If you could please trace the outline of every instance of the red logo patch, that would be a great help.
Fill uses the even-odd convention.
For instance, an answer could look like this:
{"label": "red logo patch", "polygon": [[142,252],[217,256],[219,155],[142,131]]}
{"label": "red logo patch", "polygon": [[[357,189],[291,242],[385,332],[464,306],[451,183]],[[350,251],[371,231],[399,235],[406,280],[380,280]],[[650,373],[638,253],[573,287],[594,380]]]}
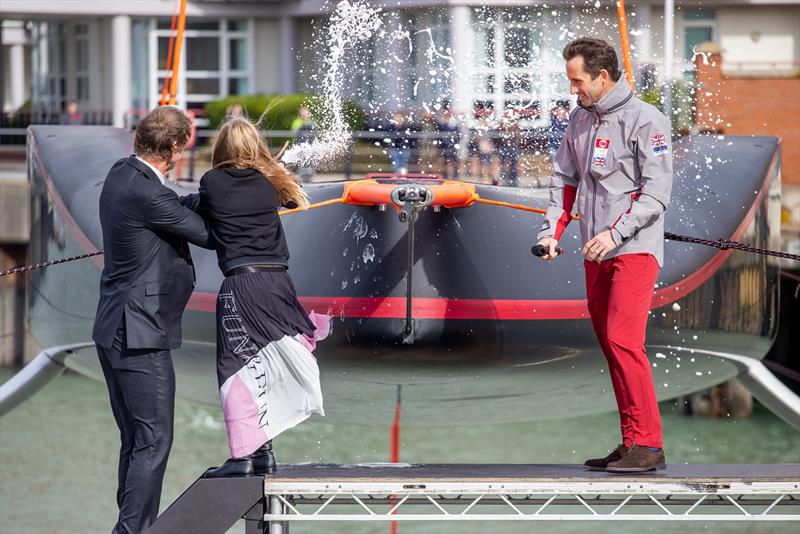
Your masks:
{"label": "red logo patch", "polygon": [[607,138],[597,138],[595,144],[595,148],[608,149],[610,144],[610,140]]}

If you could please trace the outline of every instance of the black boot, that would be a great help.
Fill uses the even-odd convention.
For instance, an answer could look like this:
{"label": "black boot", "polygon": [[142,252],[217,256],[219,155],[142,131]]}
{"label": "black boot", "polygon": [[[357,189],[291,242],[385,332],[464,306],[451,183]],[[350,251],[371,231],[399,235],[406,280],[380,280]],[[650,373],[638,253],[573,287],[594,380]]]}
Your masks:
{"label": "black boot", "polygon": [[229,458],[221,467],[210,469],[203,476],[209,478],[240,477],[252,476],[255,474],[254,469],[254,464],[253,460],[249,455],[242,458]]}
{"label": "black boot", "polygon": [[249,456],[252,460],[255,474],[260,475],[271,474],[277,472],[276,462],[273,453],[272,443],[270,439],[263,445]]}

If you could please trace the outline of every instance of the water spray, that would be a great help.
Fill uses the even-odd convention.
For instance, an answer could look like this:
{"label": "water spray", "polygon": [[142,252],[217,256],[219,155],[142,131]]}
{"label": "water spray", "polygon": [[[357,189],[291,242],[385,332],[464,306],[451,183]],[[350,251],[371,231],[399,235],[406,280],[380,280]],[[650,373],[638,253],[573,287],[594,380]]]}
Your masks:
{"label": "water spray", "polygon": [[330,114],[331,120],[329,127],[309,143],[297,144],[285,152],[282,159],[284,163],[305,167],[315,167],[333,160],[345,153],[351,138],[351,131],[343,111],[343,60],[346,53],[360,43],[368,41],[381,27],[380,10],[369,6],[362,0],[344,0],[338,3],[330,19],[329,34],[326,43],[328,51],[325,61],[326,70],[322,85],[322,98],[321,109]]}

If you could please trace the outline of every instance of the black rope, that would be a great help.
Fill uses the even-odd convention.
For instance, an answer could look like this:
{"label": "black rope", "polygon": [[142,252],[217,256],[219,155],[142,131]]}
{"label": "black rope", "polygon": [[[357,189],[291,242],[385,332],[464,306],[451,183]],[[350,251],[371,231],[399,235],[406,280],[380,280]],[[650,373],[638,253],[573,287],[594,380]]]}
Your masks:
{"label": "black rope", "polygon": [[745,243],[724,239],[712,240],[675,234],[665,231],[664,235],[666,239],[673,241],[678,241],[704,245],[724,250],[731,249],[788,259],[795,261],[800,261],[800,255],[760,248]]}
{"label": "black rope", "polygon": [[[711,240],[697,237],[687,236],[665,232],[664,236],[667,240],[684,242],[708,246],[722,250],[738,250],[787,259],[800,262],[800,255],[766,249],[753,246],[745,243],[724,239]],[[29,271],[71,261],[79,260],[103,254],[100,250],[86,254],[43,262],[38,264],[18,267],[0,272],[0,277]]]}
{"label": "black rope", "polygon": [[16,274],[42,268],[53,265],[88,258],[94,256],[104,254],[100,251],[93,252],[77,256],[70,257],[47,261],[32,265],[16,267],[5,271],[0,271],[0,277],[12,274]]}

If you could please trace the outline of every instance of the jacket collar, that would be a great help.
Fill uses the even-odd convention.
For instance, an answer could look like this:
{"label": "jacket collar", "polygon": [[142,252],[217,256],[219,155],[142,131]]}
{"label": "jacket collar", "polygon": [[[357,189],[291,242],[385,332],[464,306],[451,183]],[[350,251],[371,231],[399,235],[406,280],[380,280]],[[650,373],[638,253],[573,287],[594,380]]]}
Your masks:
{"label": "jacket collar", "polygon": [[221,167],[221,169],[231,176],[235,178],[246,178],[262,174],[256,169],[250,168],[246,168],[242,169],[232,166]]}
{"label": "jacket collar", "polygon": [[134,153],[128,158],[127,163],[134,167],[145,175],[149,179],[161,185],[161,181],[153,170],[149,166],[138,159]]}
{"label": "jacket collar", "polygon": [[[594,105],[590,107],[581,106],[585,109],[596,112],[599,116],[614,112],[627,104],[634,96],[623,74],[612,89]],[[580,106],[580,101],[577,102]]]}

